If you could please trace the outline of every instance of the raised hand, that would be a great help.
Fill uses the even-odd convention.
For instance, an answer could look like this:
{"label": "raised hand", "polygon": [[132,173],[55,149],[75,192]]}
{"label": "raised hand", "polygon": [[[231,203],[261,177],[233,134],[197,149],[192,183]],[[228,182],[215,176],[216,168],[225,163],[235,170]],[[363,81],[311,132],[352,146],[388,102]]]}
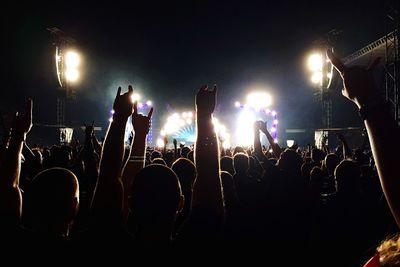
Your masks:
{"label": "raised hand", "polygon": [[24,113],[16,113],[14,118],[12,131],[14,135],[16,133],[21,134],[25,136],[30,130],[32,126],[32,115],[33,103],[32,99],[28,99]]}
{"label": "raised hand", "polygon": [[373,101],[377,97],[379,93],[375,86],[373,77],[372,72],[376,65],[378,65],[380,58],[375,59],[371,65],[367,68],[363,68],[358,66],[350,67],[345,66],[341,61],[341,60],[336,57],[331,50],[327,50],[327,55],[333,65],[340,74],[343,80],[344,87],[342,93],[345,97],[352,101],[360,108],[364,104]]}
{"label": "raised hand", "polygon": [[174,147],[177,147],[177,141],[174,137],[173,141]]}
{"label": "raised hand", "polygon": [[256,128],[254,129],[260,130],[264,133],[267,132],[267,122],[264,122],[260,120],[258,121],[256,121],[254,127]]}
{"label": "raised hand", "polygon": [[147,116],[138,113],[137,101],[136,100],[133,106],[132,121],[132,122],[135,133],[136,134],[140,134],[147,135],[149,131],[151,122],[151,118],[153,113],[153,106],[150,110]]}
{"label": "raised hand", "polygon": [[198,92],[196,96],[196,106],[198,114],[211,115],[214,111],[216,104],[216,99],[217,87],[215,84],[212,90],[208,90],[208,86],[207,85],[203,85]]}
{"label": "raised hand", "polygon": [[117,94],[114,101],[113,108],[115,112],[113,117],[115,118],[128,119],[128,118],[132,113],[133,105],[131,95],[132,97],[133,89],[131,85],[129,85],[128,90],[129,91],[121,95],[121,87],[118,88],[117,93]]}
{"label": "raised hand", "polygon": [[94,122],[93,120],[91,125],[88,125],[84,124],[85,126],[85,133],[86,137],[91,138],[93,137],[94,133]]}

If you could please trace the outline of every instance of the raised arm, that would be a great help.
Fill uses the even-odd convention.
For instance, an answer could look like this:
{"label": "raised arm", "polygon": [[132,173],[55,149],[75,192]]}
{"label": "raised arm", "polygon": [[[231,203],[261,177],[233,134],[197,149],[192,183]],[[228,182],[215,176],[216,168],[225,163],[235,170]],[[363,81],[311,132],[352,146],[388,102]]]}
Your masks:
{"label": "raised arm", "polygon": [[18,113],[14,116],[13,127],[11,132],[11,136],[8,148],[5,153],[2,165],[0,171],[0,214],[6,214],[17,219],[21,218],[22,202],[22,198],[19,186],[19,182],[21,167],[21,159],[23,144],[26,138],[26,135],[32,127],[32,111],[33,103],[31,99],[29,99],[26,106],[24,114]]}
{"label": "raised arm", "polygon": [[342,94],[357,105],[363,118],[370,140],[372,151],[384,193],[389,205],[399,227],[400,225],[400,176],[399,171],[400,161],[400,157],[393,155],[393,152],[397,153],[400,149],[400,139],[399,141],[400,132],[399,128],[395,121],[391,116],[389,108],[387,104],[381,97],[374,83],[372,72],[373,68],[378,62],[377,60],[367,69],[359,67],[347,67],[329,50],[327,54],[331,61],[342,77],[344,86]]}
{"label": "raised arm", "polygon": [[260,123],[259,128],[260,126],[260,129],[266,136],[271,147],[273,151],[273,152],[277,158],[279,158],[282,151],[279,145],[280,144],[275,143],[274,139],[273,138],[269,132],[267,128],[267,124],[266,122],[264,123]]}
{"label": "raised arm", "polygon": [[352,156],[352,152],[345,138],[341,133],[336,133],[337,137],[341,143],[342,145],[343,160],[344,159],[353,157]]}
{"label": "raised arm", "polygon": [[208,90],[208,86],[202,86],[196,96],[197,128],[197,137],[195,147],[195,163],[198,175],[193,189],[192,202],[192,208],[199,207],[209,210],[218,216],[223,220],[224,214],[224,210],[221,185],[220,174],[218,141],[217,138],[212,121],[212,116],[216,103],[216,95],[217,89],[215,85],[213,90]]}
{"label": "raised arm", "polygon": [[124,150],[124,133],[128,117],[132,114],[133,103],[132,102],[131,97],[133,90],[131,86],[129,86],[128,92],[121,95],[121,87],[119,87],[114,102],[113,108],[115,112],[113,116],[113,119],[109,126],[104,142],[100,163],[100,172],[93,199],[92,208],[94,212],[113,212],[121,212],[122,216],[123,204],[123,185],[121,179],[121,173]]}
{"label": "raised arm", "polygon": [[131,193],[131,189],[133,180],[136,175],[140,170],[144,168],[145,164],[146,140],[150,127],[151,118],[153,113],[153,108],[151,108],[147,116],[138,113],[137,102],[135,102],[134,107],[134,111],[132,115],[132,121],[134,132],[135,132],[134,139],[128,159],[123,171],[124,197],[124,217],[126,218],[128,214],[129,202],[129,197]]}

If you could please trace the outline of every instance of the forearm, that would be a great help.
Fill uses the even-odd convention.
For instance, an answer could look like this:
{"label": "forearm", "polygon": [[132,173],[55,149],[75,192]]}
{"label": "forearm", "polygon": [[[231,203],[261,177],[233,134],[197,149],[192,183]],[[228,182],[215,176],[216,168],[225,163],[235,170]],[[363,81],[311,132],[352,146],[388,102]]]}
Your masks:
{"label": "forearm", "polygon": [[129,208],[129,197],[132,190],[132,186],[134,178],[140,170],[144,168],[145,164],[146,139],[146,134],[136,133],[134,139],[128,160],[123,170],[123,175],[122,179],[124,187],[124,218],[126,219],[128,215],[129,211],[128,206]]}
{"label": "forearm", "polygon": [[21,215],[22,202],[22,198],[21,193],[19,187],[19,182],[21,166],[21,158],[23,143],[21,140],[15,138],[11,138],[10,143],[5,155],[0,173],[0,210],[9,214],[13,213],[19,218]]}
{"label": "forearm", "polygon": [[384,192],[391,210],[395,218],[398,225],[400,226],[400,196],[399,192],[400,184],[400,175],[398,169],[400,163],[399,158],[393,155],[390,151],[397,152],[395,151],[400,151],[400,144],[399,139],[400,133],[399,128],[395,123],[388,110],[383,109],[381,110],[377,110],[371,114],[365,122],[370,140],[372,151],[382,186]]}
{"label": "forearm", "polygon": [[195,161],[198,174],[193,193],[193,200],[192,205],[194,206],[199,205],[213,210],[218,214],[223,216],[224,212],[222,197],[221,182],[219,174],[220,169],[219,166],[219,155],[218,142],[212,122],[211,115],[203,116],[204,115],[197,116],[197,126],[198,132],[195,150]]}
{"label": "forearm", "polygon": [[107,132],[100,161],[100,170],[98,182],[96,189],[93,205],[94,208],[111,208],[122,209],[123,190],[122,183],[120,179],[124,148],[124,144],[123,140],[126,123],[126,120],[122,119],[114,119],[111,123]]}
{"label": "forearm", "polygon": [[271,148],[272,148],[273,152],[277,158],[279,158],[282,151],[281,150],[280,146],[276,143],[275,142],[275,141],[268,131],[266,131],[262,132],[266,135],[267,139],[270,144]]}

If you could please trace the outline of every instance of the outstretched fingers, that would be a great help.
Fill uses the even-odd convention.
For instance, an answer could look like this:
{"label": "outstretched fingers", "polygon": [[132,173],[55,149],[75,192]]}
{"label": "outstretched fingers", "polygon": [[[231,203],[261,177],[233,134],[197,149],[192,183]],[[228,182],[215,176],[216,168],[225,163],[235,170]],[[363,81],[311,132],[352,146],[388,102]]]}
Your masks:
{"label": "outstretched fingers", "polygon": [[147,116],[149,120],[151,119],[154,109],[152,106]]}

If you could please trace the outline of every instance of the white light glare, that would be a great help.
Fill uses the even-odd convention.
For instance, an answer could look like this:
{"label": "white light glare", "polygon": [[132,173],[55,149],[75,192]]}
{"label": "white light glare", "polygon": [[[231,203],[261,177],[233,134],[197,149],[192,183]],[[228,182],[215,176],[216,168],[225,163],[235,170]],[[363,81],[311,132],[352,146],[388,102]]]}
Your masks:
{"label": "white light glare", "polygon": [[65,73],[65,77],[67,80],[68,81],[73,82],[77,81],[79,77],[79,73],[78,70],[74,69],[67,69]]}
{"label": "white light glare", "polygon": [[322,72],[316,72],[312,74],[311,79],[312,83],[317,84],[321,83],[323,75],[322,76]]}
{"label": "white light glare", "polygon": [[163,139],[159,138],[158,138],[156,143],[157,145],[157,147],[164,147],[165,144]]}
{"label": "white light glare", "polygon": [[73,69],[78,67],[80,63],[80,58],[78,54],[76,52],[72,51],[68,51],[65,56],[65,63],[67,68],[69,69]]}
{"label": "white light glare", "polygon": [[148,100],[146,103],[147,106],[151,106],[152,105],[152,101]]}
{"label": "white light glare", "polygon": [[131,95],[131,97],[132,103],[133,103],[140,100],[141,96],[137,93],[135,93]]}
{"label": "white light glare", "polygon": [[270,95],[266,93],[250,93],[247,97],[247,104],[251,107],[256,109],[257,110],[261,110],[259,109],[265,108],[270,106],[272,101]]}
{"label": "white light glare", "polygon": [[309,70],[314,72],[318,72],[322,71],[323,59],[322,55],[318,53],[317,53],[310,55],[310,56],[308,60],[308,66]]}
{"label": "white light glare", "polygon": [[294,140],[287,140],[286,143],[287,143],[287,147],[292,147],[294,144]]}
{"label": "white light glare", "polygon": [[235,107],[240,107],[240,102],[238,101],[235,102]]}
{"label": "white light glare", "polygon": [[248,146],[252,144],[253,142],[254,134],[253,129],[253,125],[256,119],[254,112],[251,110],[247,110],[245,109],[240,112],[237,122],[236,129],[236,143],[239,145],[244,146]]}

